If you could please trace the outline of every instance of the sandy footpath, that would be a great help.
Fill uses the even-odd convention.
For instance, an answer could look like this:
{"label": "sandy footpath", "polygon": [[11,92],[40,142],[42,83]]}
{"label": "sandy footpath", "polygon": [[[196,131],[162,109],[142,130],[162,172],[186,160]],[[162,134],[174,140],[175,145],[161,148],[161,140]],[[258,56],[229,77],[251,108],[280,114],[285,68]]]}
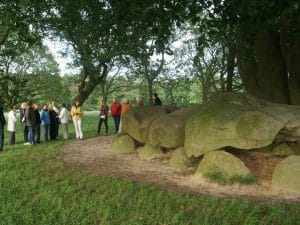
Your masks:
{"label": "sandy footpath", "polygon": [[193,169],[186,172],[179,172],[173,171],[169,165],[169,159],[172,153],[167,153],[163,159],[156,159],[148,161],[140,159],[137,153],[125,154],[112,153],[109,149],[112,137],[108,136],[100,136],[80,141],[75,141],[64,146],[64,161],[70,166],[74,167],[79,167],[88,171],[97,176],[104,176],[124,178],[138,182],[157,185],[164,189],[171,191],[185,192],[202,195],[213,195],[227,198],[246,199],[257,201],[288,202],[286,201],[300,201],[300,195],[296,195],[291,193],[283,193],[279,191],[274,191],[270,189],[270,175],[277,160],[261,153],[245,155],[239,156],[251,170],[256,170],[254,174],[258,174],[258,184],[247,186],[239,185],[223,186],[209,183],[204,179],[198,176],[193,176]]}

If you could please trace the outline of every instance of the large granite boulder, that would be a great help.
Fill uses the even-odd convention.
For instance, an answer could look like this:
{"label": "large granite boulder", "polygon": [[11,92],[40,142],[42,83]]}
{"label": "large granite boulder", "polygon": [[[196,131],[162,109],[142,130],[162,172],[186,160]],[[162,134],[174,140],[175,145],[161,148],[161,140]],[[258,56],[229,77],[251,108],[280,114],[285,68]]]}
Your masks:
{"label": "large granite boulder", "polygon": [[279,190],[290,191],[300,193],[300,181],[299,177],[300,171],[300,156],[292,155],[290,156],[278,163],[274,170],[272,177],[272,188]]}
{"label": "large granite boulder", "polygon": [[134,152],[135,150],[135,145],[134,141],[130,136],[126,135],[122,135],[114,140],[111,145],[111,149],[113,152],[120,153],[125,153]]}
{"label": "large granite boulder", "polygon": [[242,179],[247,179],[252,176],[250,171],[240,159],[229,153],[224,151],[212,151],[205,154],[198,167],[195,174],[199,174],[210,179],[215,176],[220,176],[219,178],[225,183],[232,183],[235,179],[242,182]]}
{"label": "large granite boulder", "polygon": [[157,158],[159,158],[163,157],[164,153],[162,149],[159,147],[155,147],[148,143],[147,142],[144,146],[137,149],[138,153],[140,158],[145,160],[149,160]]}
{"label": "large granite boulder", "polygon": [[183,146],[184,143],[185,121],[193,115],[201,111],[204,105],[193,105],[193,106],[179,110],[167,115],[159,117],[154,119],[151,124],[149,129],[149,133],[148,142],[155,146],[161,146],[167,148],[174,148],[178,147]]}
{"label": "large granite boulder", "polygon": [[182,171],[186,169],[191,166],[192,166],[192,162],[191,161],[186,155],[183,147],[179,147],[174,151],[170,160],[170,166],[175,170]]}
{"label": "large granite boulder", "polygon": [[148,138],[150,124],[154,119],[171,113],[179,109],[177,106],[171,105],[166,105],[164,106],[156,106],[142,107],[130,108],[124,115],[122,119],[122,130],[128,134],[133,138],[139,142],[142,143],[146,143]]}
{"label": "large granite boulder", "polygon": [[282,156],[287,155],[299,155],[299,145],[296,143],[280,143],[280,144],[274,147],[272,151],[273,154],[276,155]]}
{"label": "large granite boulder", "polygon": [[239,149],[256,149],[269,145],[274,141],[294,141],[300,139],[300,107],[278,104],[265,101],[246,94],[235,93],[229,94],[220,95],[207,104],[203,110],[186,121],[185,128],[185,137],[184,148],[188,156],[200,156],[208,152],[230,146]]}

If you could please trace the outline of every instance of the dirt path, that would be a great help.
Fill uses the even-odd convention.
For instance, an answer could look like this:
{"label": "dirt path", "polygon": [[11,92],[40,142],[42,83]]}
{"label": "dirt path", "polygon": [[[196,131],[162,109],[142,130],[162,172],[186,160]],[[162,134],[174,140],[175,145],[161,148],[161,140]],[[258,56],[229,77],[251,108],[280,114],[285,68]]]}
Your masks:
{"label": "dirt path", "polygon": [[[142,183],[154,184],[171,191],[187,192],[202,195],[213,195],[228,198],[237,198],[248,199],[256,201],[263,201],[267,200],[277,202],[296,201],[300,201],[300,196],[293,195],[270,190],[269,173],[263,167],[261,171],[266,171],[258,179],[259,184],[248,186],[235,185],[229,186],[223,186],[209,183],[199,176],[194,176],[192,170],[187,172],[174,172],[169,165],[169,159],[171,153],[167,153],[163,159],[146,161],[139,158],[137,153],[127,154],[119,154],[111,152],[109,148],[111,140],[110,136],[102,136],[80,141],[76,141],[64,146],[64,160],[71,166],[79,167],[87,170],[95,175],[124,178]],[[245,160],[246,165],[252,161],[256,162],[265,159],[270,161],[269,157],[263,154],[257,155],[250,154]],[[254,169],[257,168],[257,164],[252,164]],[[270,166],[274,166],[276,159],[272,159],[274,163]]]}

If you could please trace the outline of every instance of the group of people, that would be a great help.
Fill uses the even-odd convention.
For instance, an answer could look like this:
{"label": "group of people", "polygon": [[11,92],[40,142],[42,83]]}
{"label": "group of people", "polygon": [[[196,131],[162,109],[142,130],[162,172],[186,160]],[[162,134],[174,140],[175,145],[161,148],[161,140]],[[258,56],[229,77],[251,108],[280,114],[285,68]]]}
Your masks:
{"label": "group of people", "polygon": [[[61,127],[64,139],[68,139],[69,134],[68,132],[69,114],[72,118],[76,135],[76,139],[83,139],[83,134],[81,126],[81,123],[84,112],[79,100],[75,100],[74,104],[71,108],[71,112],[69,112],[65,104],[62,104],[60,111],[53,101],[51,104],[43,104],[40,110],[38,103],[33,103],[30,101],[22,103],[20,111],[20,119],[22,127],[24,140],[24,145],[31,145],[35,143],[40,143],[41,139],[41,129],[43,132],[44,141],[53,140],[57,139],[59,132],[59,127]],[[111,107],[109,108],[105,99],[102,99],[100,104],[98,128],[97,133],[100,134],[102,125],[103,123],[105,127],[105,135],[108,135],[108,118],[110,114],[113,119],[115,129],[115,133],[121,132],[122,126],[122,118],[124,114],[131,106],[129,99],[125,99],[122,105],[117,98],[113,98]],[[11,145],[15,144],[16,122],[17,122],[16,111],[16,107],[12,106],[8,114],[7,120],[7,129],[10,134],[9,137],[8,144]],[[6,123],[4,116],[3,108],[0,104],[0,151],[3,151],[4,139],[4,126]],[[155,92],[152,98],[153,105],[160,105],[162,104],[160,99]],[[138,97],[136,100],[136,106],[140,107],[144,106],[144,102]]]}
{"label": "group of people", "polygon": [[[112,117],[114,122],[115,128],[115,133],[120,133],[122,128],[122,126],[121,119],[126,111],[130,108],[131,108],[131,105],[128,98],[125,98],[122,106],[121,104],[117,98],[113,98],[111,106],[110,111],[105,99],[102,99],[101,101],[99,113],[99,118],[98,129],[97,134],[100,134],[102,125],[103,123],[105,126],[105,133],[103,134],[107,135],[108,133],[108,120],[109,112]],[[162,103],[157,93],[154,93],[151,100],[153,105],[162,105]],[[144,103],[142,99],[138,98],[136,98],[136,107],[140,107],[144,106]]]}

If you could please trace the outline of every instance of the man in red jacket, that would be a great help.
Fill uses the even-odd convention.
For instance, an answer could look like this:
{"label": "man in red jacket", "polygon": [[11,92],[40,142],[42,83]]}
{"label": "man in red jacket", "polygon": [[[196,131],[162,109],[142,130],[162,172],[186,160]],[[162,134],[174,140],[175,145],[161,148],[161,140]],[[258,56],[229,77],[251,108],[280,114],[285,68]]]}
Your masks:
{"label": "man in red jacket", "polygon": [[111,107],[111,115],[113,118],[115,125],[115,131],[117,134],[119,130],[120,120],[121,113],[122,107],[117,98],[113,98],[112,104]]}

